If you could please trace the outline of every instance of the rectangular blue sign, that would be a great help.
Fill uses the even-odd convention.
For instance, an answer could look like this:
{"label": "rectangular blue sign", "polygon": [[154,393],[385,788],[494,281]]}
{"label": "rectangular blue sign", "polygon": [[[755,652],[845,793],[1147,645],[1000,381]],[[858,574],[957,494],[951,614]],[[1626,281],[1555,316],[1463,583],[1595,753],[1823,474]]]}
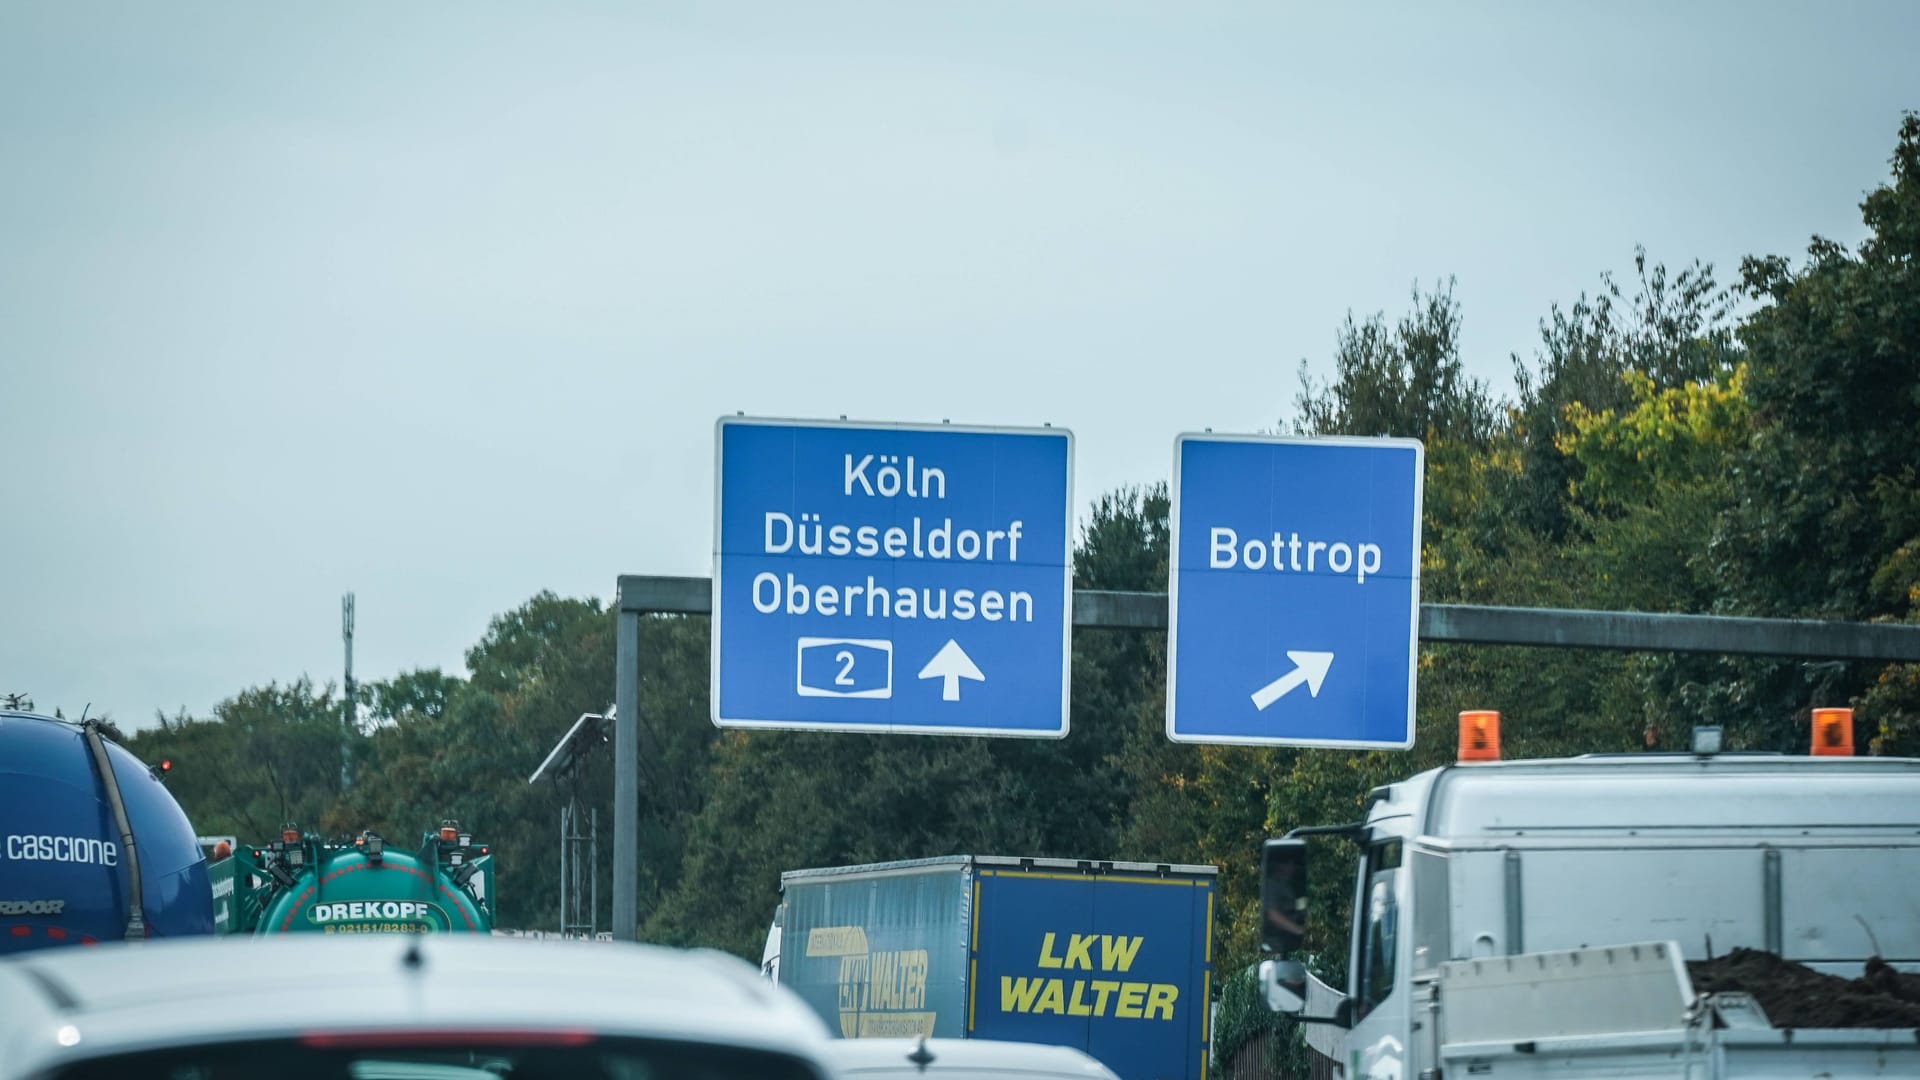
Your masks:
{"label": "rectangular blue sign", "polygon": [[1424,449],[1417,440],[1377,438],[1306,438],[1182,435],[1175,442],[1166,723],[1169,739],[1191,742],[1404,749],[1413,745]]}
{"label": "rectangular blue sign", "polygon": [[716,425],[717,481],[712,650],[712,717],[719,726],[1047,737],[1062,737],[1067,730],[1071,623],[1071,434],[1063,429],[994,429],[933,425],[839,423],[726,417]]}

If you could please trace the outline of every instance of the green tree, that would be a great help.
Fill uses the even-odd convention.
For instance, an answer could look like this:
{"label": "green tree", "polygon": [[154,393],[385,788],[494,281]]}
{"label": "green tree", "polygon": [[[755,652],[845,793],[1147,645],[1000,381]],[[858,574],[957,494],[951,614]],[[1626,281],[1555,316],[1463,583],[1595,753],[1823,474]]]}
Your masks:
{"label": "green tree", "polygon": [[[558,927],[558,823],[564,793],[558,786],[529,784],[532,771],[583,712],[605,712],[613,683],[615,619],[598,600],[559,597],[544,591],[512,611],[495,618],[479,642],[466,654],[470,692],[458,694],[437,726],[444,734],[440,751],[426,768],[425,788],[412,811],[416,830],[451,816],[491,839],[500,871],[499,916],[504,927]],[[610,785],[592,794],[610,804]]]}
{"label": "green tree", "polygon": [[1652,377],[1636,370],[1624,375],[1631,401],[1618,409],[1596,411],[1576,402],[1566,408],[1567,431],[1557,446],[1576,466],[1568,501],[1578,541],[1568,544],[1590,605],[1613,609],[1696,612],[1709,610],[1722,587],[1707,550],[1717,520],[1733,506],[1735,488],[1726,461],[1745,438],[1748,422],[1743,366],[1709,380],[1660,389]]}
{"label": "green tree", "polygon": [[[468,678],[464,680],[432,670],[411,672],[365,687],[374,724],[356,760],[355,784],[328,817],[330,830],[345,834],[369,828],[409,846],[445,819],[457,820],[491,845],[499,869],[496,911],[500,925],[512,928],[558,928],[559,808],[575,792],[588,807],[611,804],[610,765],[593,762],[569,785],[529,784],[529,776],[582,713],[605,711],[613,680],[613,616],[597,600],[565,598],[544,591],[494,619],[467,655]],[[610,872],[602,868],[602,926],[610,895]],[[602,826],[611,832],[612,818],[602,814]]]}
{"label": "green tree", "polygon": [[340,706],[330,686],[317,691],[305,677],[282,686],[276,683],[250,688],[216,705],[211,719],[160,715],[158,726],[133,733],[121,741],[142,760],[173,759],[177,764],[168,780],[170,789],[201,833],[263,838],[276,835],[285,822],[318,829],[339,796],[343,738]]}
{"label": "green tree", "polygon": [[[1854,251],[1816,236],[1800,269],[1778,256],[1749,258],[1743,265],[1744,288],[1761,305],[1738,329],[1751,363],[1747,385],[1753,424],[1744,445],[1729,461],[1738,497],[1712,542],[1713,565],[1726,581],[1721,608],[1747,614],[1845,619],[1909,619],[1914,616],[1920,529],[1920,331],[1920,114],[1905,115],[1891,159],[1892,178],[1859,204],[1869,235]],[[1919,750],[1913,673],[1861,665],[1710,662],[1677,663],[1673,681],[1700,715],[1758,726],[1749,745],[1800,751],[1807,744],[1807,705],[1861,700],[1872,747],[1885,752]]]}
{"label": "green tree", "polygon": [[1721,545],[1736,600],[1755,614],[1848,618],[1901,616],[1908,606],[1898,578],[1875,580],[1905,544],[1920,534],[1913,493],[1920,464],[1920,241],[1920,115],[1907,114],[1892,161],[1893,183],[1876,189],[1860,206],[1871,235],[1853,253],[1829,240],[1814,238],[1806,265],[1796,271],[1781,257],[1750,258],[1742,266],[1747,293],[1765,303],[1739,329],[1752,360],[1748,386],[1754,418],[1753,434],[1735,466],[1741,482],[1739,506],[1728,522]]}
{"label": "green tree", "polygon": [[371,714],[375,723],[398,720],[403,717],[437,719],[444,716],[454,697],[465,685],[465,680],[433,668],[405,672],[390,679],[367,684],[361,688],[361,702]]}
{"label": "green tree", "polygon": [[1452,280],[1425,295],[1413,289],[1413,309],[1390,330],[1380,313],[1357,325],[1350,312],[1337,335],[1332,381],[1315,384],[1305,360],[1300,364],[1301,389],[1295,400],[1297,433],[1432,438],[1476,443],[1485,440],[1494,429],[1498,411],[1484,383],[1465,376],[1459,350],[1460,308],[1452,295]]}
{"label": "green tree", "polygon": [[1531,364],[1513,356],[1518,397],[1514,431],[1522,442],[1521,464],[1526,483],[1514,489],[1518,499],[1510,510],[1530,528],[1558,541],[1571,523],[1568,490],[1578,479],[1579,464],[1560,451],[1560,441],[1570,433],[1567,410],[1574,405],[1595,413],[1617,410],[1632,403],[1626,375],[1633,371],[1660,391],[1711,380],[1731,369],[1738,355],[1731,327],[1732,294],[1716,282],[1712,266],[1697,262],[1671,275],[1663,263],[1649,266],[1644,248],[1635,249],[1636,290],[1630,298],[1610,274],[1602,274],[1602,289],[1592,298],[1583,293],[1568,309],[1555,305],[1540,325],[1541,345]]}

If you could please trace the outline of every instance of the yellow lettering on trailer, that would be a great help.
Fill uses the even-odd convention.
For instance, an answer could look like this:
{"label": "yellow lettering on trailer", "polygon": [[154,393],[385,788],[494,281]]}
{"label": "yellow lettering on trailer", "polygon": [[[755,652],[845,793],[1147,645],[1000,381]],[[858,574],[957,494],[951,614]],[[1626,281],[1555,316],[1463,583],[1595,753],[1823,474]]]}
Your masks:
{"label": "yellow lettering on trailer", "polygon": [[1144,939],[1138,936],[1125,936],[1117,937],[1101,935],[1102,970],[1128,972],[1133,964]]}
{"label": "yellow lettering on trailer", "polygon": [[1056,934],[1049,932],[1043,935],[1040,953],[1037,963],[1040,968],[1056,969],[1063,967],[1061,959],[1053,955],[1053,946]]}
{"label": "yellow lettering on trailer", "polygon": [[1074,1016],[1089,1016],[1093,1015],[1092,1007],[1083,1002],[1083,993],[1087,987],[1087,983],[1082,980],[1074,980],[1072,996],[1068,1006],[1068,1014]]}
{"label": "yellow lettering on trailer", "polygon": [[1034,1002],[1045,979],[1002,976],[1002,1012],[1028,1013],[1032,1011]]}
{"label": "yellow lettering on trailer", "polygon": [[1001,976],[1001,1010],[1008,1013],[1045,1014],[1173,1021],[1180,988],[1174,984],[1123,981]]}

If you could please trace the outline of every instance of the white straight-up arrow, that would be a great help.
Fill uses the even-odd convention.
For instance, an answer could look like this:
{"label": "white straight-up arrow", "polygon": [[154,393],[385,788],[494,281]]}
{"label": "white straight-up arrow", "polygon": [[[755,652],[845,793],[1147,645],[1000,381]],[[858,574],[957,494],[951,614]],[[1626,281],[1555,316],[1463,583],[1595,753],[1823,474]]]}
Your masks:
{"label": "white straight-up arrow", "polygon": [[1280,698],[1304,683],[1312,696],[1316,697],[1334,658],[1333,652],[1289,651],[1285,655],[1296,665],[1295,669],[1255,691],[1251,696],[1257,710],[1263,710]]}
{"label": "white straight-up arrow", "polygon": [[963,678],[978,681],[985,681],[985,676],[955,640],[950,639],[919,672],[918,679],[943,678],[942,700],[951,702],[960,700],[959,680]]}

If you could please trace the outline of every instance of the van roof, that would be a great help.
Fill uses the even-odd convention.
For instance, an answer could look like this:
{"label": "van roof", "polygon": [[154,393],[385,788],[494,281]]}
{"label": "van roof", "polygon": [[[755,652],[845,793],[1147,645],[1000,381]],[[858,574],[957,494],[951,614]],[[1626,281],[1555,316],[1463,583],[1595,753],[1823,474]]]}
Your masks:
{"label": "van roof", "polygon": [[1676,835],[1686,833],[1920,834],[1920,759],[1754,755],[1629,754],[1494,762],[1447,766],[1390,786],[1373,817],[1413,812],[1422,800],[1427,806],[1421,833],[1437,837],[1642,832]]}

